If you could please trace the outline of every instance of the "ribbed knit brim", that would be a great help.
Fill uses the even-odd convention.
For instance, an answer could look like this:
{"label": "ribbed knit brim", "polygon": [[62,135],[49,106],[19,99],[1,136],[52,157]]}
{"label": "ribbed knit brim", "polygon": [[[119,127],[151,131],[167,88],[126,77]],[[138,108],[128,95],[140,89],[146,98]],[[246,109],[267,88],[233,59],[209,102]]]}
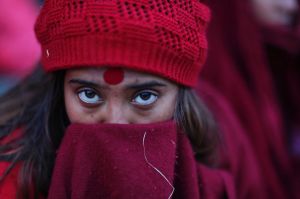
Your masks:
{"label": "ribbed knit brim", "polygon": [[37,21],[36,26],[36,34],[42,46],[42,62],[46,71],[50,72],[53,71],[78,67],[122,67],[126,68],[158,75],[187,86],[191,86],[195,85],[200,70],[206,58],[207,46],[205,34],[205,29],[210,16],[209,10],[207,7],[195,0],[175,1],[160,0],[144,1],[133,0],[127,1],[117,0],[103,1],[87,0],[85,1],[75,0],[71,2],[63,0],[47,0]]}

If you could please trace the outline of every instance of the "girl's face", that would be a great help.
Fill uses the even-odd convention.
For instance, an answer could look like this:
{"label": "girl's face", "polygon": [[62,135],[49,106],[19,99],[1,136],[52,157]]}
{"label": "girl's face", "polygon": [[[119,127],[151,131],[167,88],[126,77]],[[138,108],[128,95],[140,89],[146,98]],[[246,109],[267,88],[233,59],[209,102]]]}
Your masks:
{"label": "girl's face", "polygon": [[298,6],[297,0],[252,0],[255,16],[263,23],[264,23],[272,25],[289,25],[292,23],[294,15],[297,12]]}
{"label": "girl's face", "polygon": [[117,82],[112,81],[106,79],[105,73],[110,72],[105,68],[87,68],[83,69],[75,69],[67,70],[64,83],[64,93],[66,110],[71,123],[83,123],[87,124],[102,123],[117,123],[121,124],[140,123],[149,123],[165,121],[172,119],[175,108],[178,87],[174,84],[162,78],[148,74],[133,71],[124,69],[120,70],[124,76],[117,75]]}

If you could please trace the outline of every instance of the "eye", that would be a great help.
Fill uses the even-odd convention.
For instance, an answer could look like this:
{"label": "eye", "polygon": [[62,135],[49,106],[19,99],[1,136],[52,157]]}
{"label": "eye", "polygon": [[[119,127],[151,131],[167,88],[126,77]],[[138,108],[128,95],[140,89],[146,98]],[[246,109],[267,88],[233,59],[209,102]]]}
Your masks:
{"label": "eye", "polygon": [[85,88],[83,89],[78,92],[78,96],[81,101],[88,104],[98,104],[102,102],[102,99],[100,97],[93,89],[89,88]]}
{"label": "eye", "polygon": [[137,93],[134,98],[133,101],[134,104],[145,106],[152,104],[158,99],[158,95],[157,94],[150,91],[143,91],[138,93]]}

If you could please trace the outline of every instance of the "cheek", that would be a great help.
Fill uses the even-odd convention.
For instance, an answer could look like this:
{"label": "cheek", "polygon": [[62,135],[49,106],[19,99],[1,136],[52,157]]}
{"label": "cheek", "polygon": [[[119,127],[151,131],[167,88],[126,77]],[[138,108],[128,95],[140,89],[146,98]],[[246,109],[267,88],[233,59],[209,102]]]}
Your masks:
{"label": "cheek", "polygon": [[160,105],[155,108],[154,111],[153,118],[157,120],[157,121],[154,122],[160,122],[169,120],[173,119],[174,112],[175,110],[176,103],[176,99],[175,97],[171,99],[166,99],[162,101]]}
{"label": "cheek", "polygon": [[167,121],[173,119],[176,103],[176,98],[174,97],[170,98],[159,99],[161,100],[157,102],[152,109],[146,112],[142,112],[140,115],[136,114],[134,118],[134,123],[153,123]]}
{"label": "cheek", "polygon": [[176,88],[171,88],[168,94],[167,92],[166,95],[161,98],[157,103],[149,116],[150,116],[151,120],[150,122],[160,122],[167,121],[173,119],[174,114],[177,100],[178,89]]}

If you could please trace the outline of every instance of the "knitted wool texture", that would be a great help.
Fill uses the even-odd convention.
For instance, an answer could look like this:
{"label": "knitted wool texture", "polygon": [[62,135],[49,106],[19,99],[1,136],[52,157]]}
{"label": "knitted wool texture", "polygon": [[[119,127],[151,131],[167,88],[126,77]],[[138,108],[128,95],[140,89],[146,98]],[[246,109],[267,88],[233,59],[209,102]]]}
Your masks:
{"label": "knitted wool texture", "polygon": [[197,0],[46,0],[36,23],[35,29],[37,37],[42,47],[42,64],[47,72],[64,69],[79,67],[122,67],[158,75],[187,86],[194,86],[197,80],[200,71],[206,58],[207,50],[207,42],[205,34],[205,30],[210,17],[210,10]]}

